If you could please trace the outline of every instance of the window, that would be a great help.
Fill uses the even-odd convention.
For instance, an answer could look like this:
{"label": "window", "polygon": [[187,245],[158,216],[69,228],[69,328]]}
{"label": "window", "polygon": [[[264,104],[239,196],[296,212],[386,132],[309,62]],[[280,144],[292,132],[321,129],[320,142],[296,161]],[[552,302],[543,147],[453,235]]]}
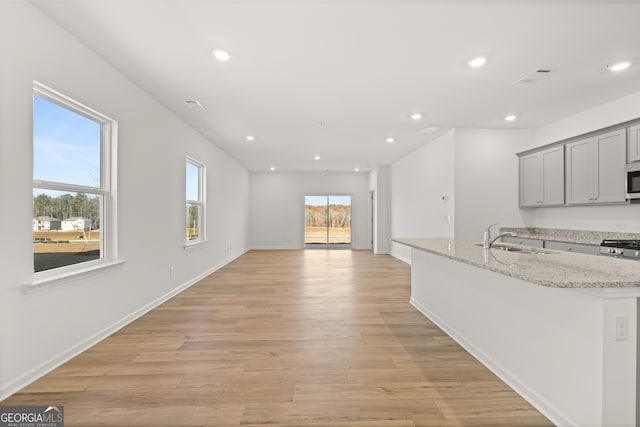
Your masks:
{"label": "window", "polygon": [[73,100],[38,83],[34,83],[33,106],[33,247],[35,279],[33,284],[98,268],[113,262],[116,258],[115,235],[114,187],[115,177],[113,167],[117,122]]}
{"label": "window", "polygon": [[205,241],[204,212],[205,207],[204,198],[205,168],[203,164],[193,159],[188,157],[186,161],[186,244],[187,246]]}
{"label": "window", "polygon": [[350,247],[352,242],[351,235],[351,213],[352,201],[350,195],[305,195],[305,225],[304,242],[306,248],[319,247]]}

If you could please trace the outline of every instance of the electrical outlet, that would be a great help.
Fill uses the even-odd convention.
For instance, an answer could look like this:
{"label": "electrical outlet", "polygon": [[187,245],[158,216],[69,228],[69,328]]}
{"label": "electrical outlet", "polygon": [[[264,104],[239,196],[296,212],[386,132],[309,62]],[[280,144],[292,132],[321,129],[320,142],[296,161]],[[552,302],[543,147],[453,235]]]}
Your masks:
{"label": "electrical outlet", "polygon": [[624,223],[615,223],[614,228],[617,230],[622,230],[626,229],[626,224]]}
{"label": "electrical outlet", "polygon": [[624,316],[625,317],[615,317],[615,340],[618,341],[628,340],[629,336],[628,331],[628,317]]}

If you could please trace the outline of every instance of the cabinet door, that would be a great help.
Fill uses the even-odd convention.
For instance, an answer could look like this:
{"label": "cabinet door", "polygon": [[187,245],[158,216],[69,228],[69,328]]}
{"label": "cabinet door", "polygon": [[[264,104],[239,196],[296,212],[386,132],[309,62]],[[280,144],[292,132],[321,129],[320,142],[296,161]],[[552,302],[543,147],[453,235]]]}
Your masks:
{"label": "cabinet door", "polygon": [[575,243],[554,241],[545,241],[544,247],[548,249],[565,251],[579,253],[594,255],[600,255],[600,245],[591,245]]}
{"label": "cabinet door", "polygon": [[514,236],[505,236],[501,238],[502,242],[507,243],[527,246],[531,247],[542,248],[544,247],[544,240],[529,238],[525,238]]}
{"label": "cabinet door", "polygon": [[594,140],[597,158],[597,177],[595,189],[593,197],[595,203],[604,203],[625,202],[625,147],[626,135],[625,128],[605,134],[596,136]]}
{"label": "cabinet door", "polygon": [[564,179],[565,175],[564,166],[564,146],[559,146],[541,152],[542,198],[542,204],[546,206],[551,205],[562,205],[565,201],[565,192]]}
{"label": "cabinet door", "polygon": [[593,203],[594,199],[594,191],[596,175],[596,165],[593,138],[581,140],[566,145],[566,192],[567,204],[586,204]]}
{"label": "cabinet door", "polygon": [[627,131],[627,160],[629,163],[633,162],[640,161],[640,125],[636,125],[628,128]]}
{"label": "cabinet door", "polygon": [[520,205],[523,207],[529,206],[530,207],[538,206],[542,202],[541,191],[541,156],[539,152],[520,157]]}

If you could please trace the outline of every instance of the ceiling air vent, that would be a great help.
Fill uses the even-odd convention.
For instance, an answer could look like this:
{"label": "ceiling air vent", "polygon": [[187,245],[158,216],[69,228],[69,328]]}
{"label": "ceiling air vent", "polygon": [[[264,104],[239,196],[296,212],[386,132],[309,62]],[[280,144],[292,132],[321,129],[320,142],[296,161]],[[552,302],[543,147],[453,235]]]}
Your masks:
{"label": "ceiling air vent", "polygon": [[547,76],[551,73],[551,69],[549,68],[540,68],[520,79],[519,82],[524,83],[533,83],[538,81]]}
{"label": "ceiling air vent", "polygon": [[186,100],[185,103],[189,109],[194,110],[203,110],[205,109],[203,105],[198,101],[196,100]]}

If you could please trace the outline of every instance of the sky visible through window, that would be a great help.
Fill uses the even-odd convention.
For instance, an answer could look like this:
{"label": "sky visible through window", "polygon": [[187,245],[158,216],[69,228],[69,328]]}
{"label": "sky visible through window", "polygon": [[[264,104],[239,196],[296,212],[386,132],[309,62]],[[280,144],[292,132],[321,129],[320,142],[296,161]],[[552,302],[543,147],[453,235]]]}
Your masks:
{"label": "sky visible through window", "polygon": [[[101,184],[101,124],[60,106],[42,97],[34,96],[34,126],[33,130],[34,146],[34,179],[48,181],[100,188]],[[39,189],[38,194],[46,193],[46,191]]]}
{"label": "sky visible through window", "polygon": [[[327,206],[327,195],[323,196],[305,196],[305,205],[316,206]],[[329,198],[329,205],[343,205],[347,206],[351,205],[351,196],[340,196],[331,195]]]}
{"label": "sky visible through window", "polygon": [[199,201],[199,167],[187,161],[186,166],[186,199],[193,201]]}

